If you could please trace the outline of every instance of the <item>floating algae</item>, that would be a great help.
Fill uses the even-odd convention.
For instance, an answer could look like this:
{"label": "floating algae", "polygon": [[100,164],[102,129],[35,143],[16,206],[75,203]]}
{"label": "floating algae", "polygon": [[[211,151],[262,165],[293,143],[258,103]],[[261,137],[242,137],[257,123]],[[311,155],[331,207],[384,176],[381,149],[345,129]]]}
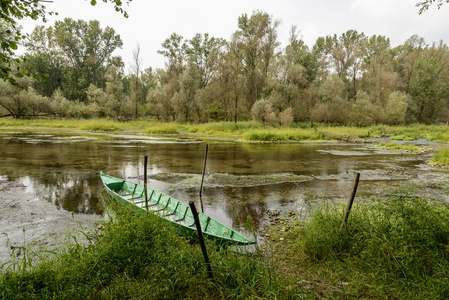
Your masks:
{"label": "floating algae", "polygon": [[[290,183],[307,181],[313,178],[310,176],[298,175],[291,173],[274,173],[251,175],[237,175],[225,173],[214,173],[205,176],[204,184],[210,186],[221,186],[244,187],[279,184],[290,182]],[[201,178],[201,174],[173,173],[161,173],[150,176],[152,179],[168,183],[181,185],[187,187],[193,186],[191,187],[199,186]]]}

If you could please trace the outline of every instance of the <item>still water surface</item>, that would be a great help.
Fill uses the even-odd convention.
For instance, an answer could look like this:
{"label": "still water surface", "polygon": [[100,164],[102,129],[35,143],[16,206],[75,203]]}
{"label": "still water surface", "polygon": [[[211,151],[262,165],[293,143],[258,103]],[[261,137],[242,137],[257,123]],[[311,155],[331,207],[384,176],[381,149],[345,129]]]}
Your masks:
{"label": "still water surface", "polygon": [[[203,204],[205,213],[236,229],[240,229],[248,216],[252,218],[257,229],[262,221],[268,218],[267,211],[273,209],[299,212],[311,202],[320,201],[325,197],[331,199],[346,199],[350,192],[354,171],[362,172],[359,193],[367,195],[380,193],[388,186],[402,186],[422,176],[442,176],[425,167],[426,155],[407,155],[379,150],[370,145],[343,144],[248,144],[209,141],[206,181],[203,192]],[[178,140],[174,138],[156,138],[147,136],[92,134],[88,136],[81,136],[76,134],[63,136],[48,134],[25,134],[2,132],[0,136],[0,175],[25,184],[28,190],[41,199],[51,202],[59,208],[78,213],[101,214],[103,209],[100,204],[102,185],[99,176],[100,170],[114,176],[142,183],[144,155],[149,155],[148,173],[150,186],[185,202],[193,200],[200,206],[198,194],[204,156],[205,143],[201,141]],[[217,175],[222,175],[217,180],[208,180]]]}

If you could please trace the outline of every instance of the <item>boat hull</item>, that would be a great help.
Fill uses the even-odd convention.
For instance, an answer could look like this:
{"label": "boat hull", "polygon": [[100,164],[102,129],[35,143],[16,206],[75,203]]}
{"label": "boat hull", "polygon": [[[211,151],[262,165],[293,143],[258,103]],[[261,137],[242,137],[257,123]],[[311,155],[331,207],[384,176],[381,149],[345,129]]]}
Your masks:
{"label": "boat hull", "polygon": [[[147,187],[148,211],[152,212],[164,220],[173,224],[179,233],[182,235],[197,239],[197,232],[192,212],[188,205],[174,198]],[[110,176],[100,172],[100,175],[106,191],[112,197],[119,203],[129,207],[138,213],[144,214],[146,211],[144,187],[138,184],[118,178]],[[213,240],[220,245],[246,245],[255,244],[256,242],[244,236],[238,232],[202,213],[198,211],[202,232],[207,238]]]}

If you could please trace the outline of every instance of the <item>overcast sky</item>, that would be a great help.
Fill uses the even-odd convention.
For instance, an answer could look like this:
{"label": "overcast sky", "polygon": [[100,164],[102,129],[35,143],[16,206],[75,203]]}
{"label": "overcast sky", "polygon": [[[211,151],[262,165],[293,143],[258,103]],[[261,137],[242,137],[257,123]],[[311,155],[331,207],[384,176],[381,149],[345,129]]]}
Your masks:
{"label": "overcast sky", "polygon": [[[368,36],[377,34],[389,37],[393,46],[401,44],[413,34],[423,37],[428,44],[442,40],[449,44],[449,4],[443,5],[439,11],[435,5],[420,16],[415,3],[419,0],[237,0],[218,1],[204,0],[165,0],[161,1],[135,0],[125,9],[129,15],[128,20],[115,11],[112,4],[106,4],[99,0],[97,6],[91,6],[88,0],[53,0],[53,3],[46,4],[48,11],[58,11],[58,16],[50,17],[47,25],[53,25],[54,20],[66,18],[90,20],[99,20],[102,28],[110,26],[120,35],[124,44],[114,55],[120,55],[127,66],[125,71],[129,73],[129,67],[132,63],[132,51],[140,44],[143,67],[164,68],[164,58],[156,52],[161,48],[161,43],[174,32],[188,39],[192,38],[196,33],[206,33],[229,40],[232,34],[237,28],[237,18],[244,13],[251,15],[254,10],[266,12],[282,22],[278,32],[278,40],[285,46],[291,26],[296,25],[307,45],[312,46],[318,37],[327,35],[340,34],[350,29],[354,29]],[[25,31],[31,32],[38,22],[27,21],[23,23]]]}

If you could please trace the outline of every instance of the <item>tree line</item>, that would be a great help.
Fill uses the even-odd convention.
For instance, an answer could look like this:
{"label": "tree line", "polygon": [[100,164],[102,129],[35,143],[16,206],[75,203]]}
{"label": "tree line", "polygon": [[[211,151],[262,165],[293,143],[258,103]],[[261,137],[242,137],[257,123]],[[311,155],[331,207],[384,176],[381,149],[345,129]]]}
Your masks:
{"label": "tree line", "polygon": [[[393,47],[388,37],[378,35],[370,36],[352,29],[344,33],[319,37],[313,46],[307,47],[295,25],[291,28],[287,45],[281,48],[277,31],[281,22],[264,12],[256,11],[250,15],[244,14],[238,18],[237,29],[229,40],[201,34],[186,38],[174,33],[163,42],[158,53],[165,57],[165,69],[142,69],[140,47],[134,49],[132,72],[125,74],[122,58],[113,56],[113,52],[124,43],[111,27],[101,28],[98,21],[64,19],[49,27],[37,26],[30,37],[25,58],[20,63],[20,67],[33,73],[48,76],[45,80],[28,77],[16,79],[28,88],[24,91],[0,81],[0,116],[27,117],[41,115],[54,115],[66,117],[105,117],[126,119],[144,117],[165,121],[194,122],[256,120],[272,125],[288,125],[294,122],[324,122],[362,126],[371,124],[446,123],[449,119],[449,48],[443,41],[426,44],[423,38],[413,35],[401,45]],[[6,26],[0,23],[0,32]]]}

